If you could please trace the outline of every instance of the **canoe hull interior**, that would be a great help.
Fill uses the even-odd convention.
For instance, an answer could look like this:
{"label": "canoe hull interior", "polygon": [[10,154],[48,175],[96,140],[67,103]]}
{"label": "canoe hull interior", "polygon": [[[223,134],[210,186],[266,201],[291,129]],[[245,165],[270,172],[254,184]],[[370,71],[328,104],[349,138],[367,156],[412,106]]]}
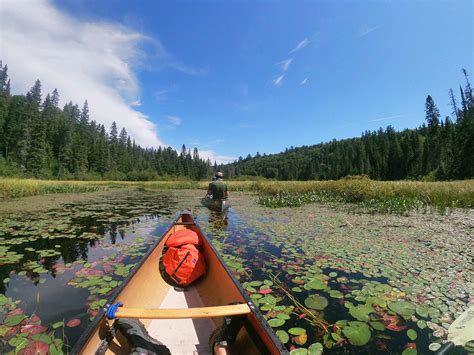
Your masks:
{"label": "canoe hull interior", "polygon": [[[189,214],[183,214],[153,247],[118,290],[112,302],[122,302],[124,307],[149,309],[205,307],[222,306],[237,302],[250,305],[251,312],[243,316],[245,320],[245,327],[242,327],[232,348],[233,352],[239,354],[277,354],[287,352],[239,284],[231,274],[214,248],[202,233]],[[201,239],[208,273],[184,290],[177,291],[163,279],[159,266],[166,240],[174,232],[183,228],[188,228],[197,232]],[[170,350],[175,346],[174,353],[190,353],[186,350],[194,347],[198,354],[211,354],[208,344],[209,334],[223,323],[223,317],[199,319],[172,319],[162,320],[140,319],[152,337],[168,346],[167,341],[172,342]],[[104,309],[102,310],[77,343],[72,353],[94,354],[98,348],[101,340],[107,337],[112,322],[105,319]],[[127,340],[119,332],[108,347],[107,354],[125,354],[129,352]],[[177,334],[171,334],[173,326]],[[188,329],[192,334],[186,334]],[[183,345],[186,341],[191,344]]]}

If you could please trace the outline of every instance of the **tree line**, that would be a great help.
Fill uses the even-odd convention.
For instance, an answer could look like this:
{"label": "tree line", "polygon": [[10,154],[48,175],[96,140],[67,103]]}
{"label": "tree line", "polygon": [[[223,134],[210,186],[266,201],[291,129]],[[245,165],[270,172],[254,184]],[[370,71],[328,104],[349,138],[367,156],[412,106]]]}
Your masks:
{"label": "tree line", "polygon": [[129,136],[123,127],[120,131],[114,121],[108,133],[104,125],[90,119],[88,103],[84,102],[82,108],[70,101],[61,110],[59,106],[59,94],[56,89],[42,100],[41,83],[38,79],[27,95],[11,95],[7,66],[0,61],[0,176],[14,176],[61,179],[159,180],[181,177],[197,180],[207,178],[218,170],[224,171],[226,178],[259,177],[283,180],[316,180],[337,179],[350,175],[368,175],[371,179],[384,180],[417,179],[434,180],[445,180],[474,178],[474,99],[467,73],[464,69],[465,87],[460,86],[458,98],[451,89],[449,94],[452,110],[451,117],[442,118],[432,97],[428,96],[425,103],[426,123],[415,129],[408,129],[398,132],[392,126],[376,131],[366,131],[360,137],[295,148],[291,147],[278,154],[247,156],[227,165],[211,165],[210,160],[201,159],[196,147],[192,152],[183,145],[179,153],[171,147],[142,148]]}
{"label": "tree line", "polygon": [[69,101],[61,110],[59,106],[59,93],[56,89],[42,100],[41,83],[38,79],[26,95],[11,95],[8,74],[8,67],[0,62],[0,175],[60,179],[100,179],[123,180],[154,180],[167,177],[184,177],[198,180],[208,177],[212,168],[210,161],[201,159],[197,147],[192,152],[183,145],[180,153],[170,147],[142,148],[129,136],[124,127],[120,131],[114,121],[108,133],[104,125],[90,119],[88,104],[86,100],[81,108]]}
{"label": "tree line", "polygon": [[350,175],[368,175],[371,179],[384,180],[417,179],[431,180],[445,180],[474,178],[474,103],[472,90],[467,74],[464,69],[465,87],[459,86],[459,97],[456,97],[452,89],[449,92],[452,111],[451,117],[441,118],[439,111],[432,97],[428,96],[425,103],[426,123],[416,129],[408,129],[398,132],[389,125],[385,130],[381,128],[377,131],[366,131],[358,138],[339,140],[314,145],[288,149],[278,154],[248,156],[230,164],[219,166],[230,179],[242,176],[259,176],[272,179],[287,180],[316,180],[337,179]]}

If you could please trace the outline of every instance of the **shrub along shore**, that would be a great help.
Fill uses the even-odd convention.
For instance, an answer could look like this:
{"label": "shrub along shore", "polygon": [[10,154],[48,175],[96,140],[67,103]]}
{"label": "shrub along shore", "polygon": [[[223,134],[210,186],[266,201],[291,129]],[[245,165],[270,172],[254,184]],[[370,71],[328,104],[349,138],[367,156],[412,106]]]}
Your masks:
{"label": "shrub along shore", "polygon": [[[258,202],[262,205],[270,207],[296,207],[308,203],[346,203],[355,204],[367,210],[389,213],[402,213],[412,210],[420,210],[424,211],[432,207],[443,212],[448,208],[474,208],[474,180],[439,182],[393,181],[376,181],[361,177],[353,177],[339,180],[319,181],[228,181],[230,191],[246,191],[256,193]],[[0,180],[0,200],[55,193],[77,193],[101,191],[116,188],[175,189],[197,189],[206,190],[208,181],[166,181],[144,182],[112,181],[64,181],[4,178]]]}

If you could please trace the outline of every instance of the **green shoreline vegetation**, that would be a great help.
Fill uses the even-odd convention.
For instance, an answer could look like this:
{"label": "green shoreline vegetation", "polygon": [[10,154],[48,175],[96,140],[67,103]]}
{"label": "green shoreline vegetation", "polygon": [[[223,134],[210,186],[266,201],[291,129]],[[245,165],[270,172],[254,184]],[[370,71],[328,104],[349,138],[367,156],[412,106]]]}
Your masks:
{"label": "green shoreline vegetation", "polygon": [[[364,176],[354,176],[339,180],[313,181],[228,181],[230,191],[241,191],[255,193],[260,204],[269,207],[296,207],[310,203],[345,203],[354,204],[368,211],[388,213],[403,213],[413,210],[425,211],[431,207],[443,213],[447,208],[474,208],[474,180],[439,182],[397,181],[377,181],[371,180]],[[172,189],[195,189],[206,190],[208,181],[165,181],[143,182],[113,181],[62,181],[6,178],[0,180],[0,201],[29,196],[59,193],[78,193],[102,191],[117,188]]]}

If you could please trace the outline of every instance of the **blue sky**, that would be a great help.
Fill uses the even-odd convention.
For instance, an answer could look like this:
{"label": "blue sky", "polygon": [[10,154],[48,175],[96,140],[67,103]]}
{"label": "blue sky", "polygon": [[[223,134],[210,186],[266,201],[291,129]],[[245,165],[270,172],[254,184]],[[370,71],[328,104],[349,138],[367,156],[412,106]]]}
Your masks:
{"label": "blue sky", "polygon": [[[118,86],[113,79],[118,71],[122,85],[118,91],[128,107],[142,119],[143,130],[150,129],[151,133],[142,137],[133,121],[122,120],[142,144],[165,144],[178,148],[183,144],[198,148],[213,159],[224,161],[249,154],[279,152],[290,146],[308,145],[330,140],[358,136],[365,130],[373,130],[389,124],[398,129],[416,127],[424,121],[424,100],[428,94],[433,96],[443,116],[449,114],[448,88],[456,89],[463,80],[460,68],[466,68],[472,75],[474,62],[473,1],[259,1],[127,1],[123,0],[93,1],[44,1],[44,6],[79,25],[96,24],[128,36],[124,46],[126,55],[114,46],[108,53],[115,51],[121,65],[113,68],[104,85]],[[101,101],[87,96],[91,105],[101,105]],[[102,54],[86,58],[92,62],[100,59]],[[111,39],[105,36],[101,40],[105,43]],[[149,138],[157,134],[157,141]],[[56,30],[48,27],[45,32]]]}

